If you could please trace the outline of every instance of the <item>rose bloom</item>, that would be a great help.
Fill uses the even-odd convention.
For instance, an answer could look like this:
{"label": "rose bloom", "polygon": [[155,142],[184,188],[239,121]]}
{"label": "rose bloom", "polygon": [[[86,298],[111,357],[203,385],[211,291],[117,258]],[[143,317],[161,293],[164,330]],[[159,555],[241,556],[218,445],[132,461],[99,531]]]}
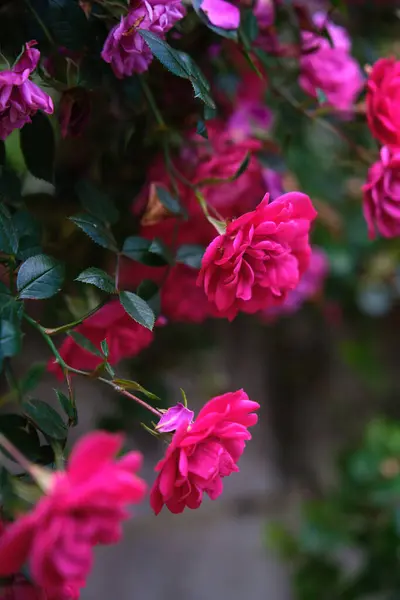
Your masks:
{"label": "rose bloom", "polygon": [[104,45],[101,55],[104,61],[110,64],[116,77],[120,79],[130,76],[134,73],[142,73],[147,70],[153,58],[152,52],[139,33],[138,29],[151,31],[163,38],[166,32],[170,30],[185,14],[185,9],[182,4],[181,0],[140,0],[139,3],[133,1],[127,15],[121,18],[121,22],[111,30]]}
{"label": "rose bloom", "polygon": [[[153,333],[133,320],[126,312],[118,300],[112,300],[88,318],[74,330],[87,338],[99,349],[102,341],[106,338],[109,349],[109,357],[108,362],[113,365],[117,363],[124,358],[135,356],[152,343],[154,337]],[[59,350],[62,357],[68,365],[74,368],[92,371],[102,362],[102,358],[91,353],[80,346],[68,335]],[[52,359],[48,365],[48,369],[62,379],[63,375],[60,365]]]}
{"label": "rose bloom", "polygon": [[240,23],[240,12],[238,8],[229,2],[222,0],[202,0],[200,7],[207,16],[212,25],[220,28],[229,30],[238,28]]}
{"label": "rose bloom", "polygon": [[376,230],[383,236],[389,238],[400,236],[400,150],[396,150],[390,151],[388,147],[382,147],[380,154],[380,160],[373,164],[368,171],[367,183],[363,186],[363,208],[364,214],[368,227],[368,232],[370,239],[374,239]]}
{"label": "rose bloom", "polygon": [[289,315],[298,311],[306,301],[312,299],[322,290],[326,276],[327,276],[329,267],[327,256],[323,250],[317,247],[313,247],[308,268],[305,272],[300,280],[298,285],[294,290],[290,291],[284,303],[280,306],[271,308],[266,310],[261,313],[261,317],[268,322],[282,315]]}
{"label": "rose bloom", "polygon": [[268,193],[254,211],[246,213],[236,220],[229,223],[224,234],[217,236],[208,247],[204,255],[198,281],[198,285],[203,285],[209,300],[215,303],[220,315],[232,320],[240,311],[253,313],[284,303],[289,292],[297,286],[301,277],[308,267],[310,254],[309,235],[310,225],[316,214],[309,197],[298,192],[292,192],[279,197],[270,204]]}
{"label": "rose bloom", "polygon": [[253,412],[259,409],[259,404],[250,400],[243,390],[232,392],[213,398],[203,407],[195,421],[191,423],[190,416],[180,415],[179,423],[164,457],[155,468],[158,475],[151,492],[150,503],[155,513],[159,513],[165,504],[172,513],[181,513],[186,508],[195,509],[199,507],[206,492],[213,501],[219,497],[223,490],[222,479],[239,470],[237,463],[244,450],[246,441],[252,438],[247,428],[257,423],[257,415]]}
{"label": "rose bloom", "polygon": [[369,127],[374,137],[383,144],[389,146],[400,146],[400,61],[397,61],[393,58],[382,58],[375,63],[369,75],[367,85],[367,115]]}
{"label": "rose bloom", "polygon": [[122,448],[123,436],[98,431],[87,435],[78,442],[70,457],[66,471],[49,472],[50,482],[47,492],[39,501],[31,512],[19,518],[7,528],[0,538],[0,577],[7,577],[17,573],[28,560],[32,580],[46,593],[48,600],[65,600],[79,597],[80,589],[84,586],[93,562],[93,547],[100,544],[113,544],[119,541],[122,535],[121,522],[129,517],[127,505],[141,503],[145,494],[145,483],[135,475],[141,465],[142,459],[140,452],[131,452],[116,461],[115,457]]}
{"label": "rose bloom", "polygon": [[161,303],[162,313],[169,321],[176,322],[201,323],[211,317],[219,316],[212,302],[211,304],[203,290],[196,285],[198,270],[182,264],[177,264],[171,271],[161,290]]}
{"label": "rose bloom", "polygon": [[47,597],[43,590],[40,589],[30,583],[21,576],[17,575],[13,580],[8,583],[4,583],[4,585],[0,585],[0,600],[47,600]]}
{"label": "rose bloom", "polygon": [[24,51],[18,60],[10,70],[6,70],[0,71],[0,139],[4,140],[16,129],[20,129],[26,124],[31,122],[31,118],[39,109],[49,114],[54,112],[53,102],[49,95],[42,91],[41,88],[28,79],[37,66],[40,58],[40,52],[33,47],[37,42],[31,41],[26,44]]}
{"label": "rose bloom", "polygon": [[302,54],[300,62],[301,70],[299,81],[305,92],[316,98],[318,88],[324,93],[329,104],[341,111],[347,111],[351,109],[364,84],[362,73],[359,64],[350,54],[350,40],[344,29],[329,22],[324,15],[319,13],[313,18],[318,27],[325,25],[334,44],[332,48],[329,41],[311,32],[302,32]]}

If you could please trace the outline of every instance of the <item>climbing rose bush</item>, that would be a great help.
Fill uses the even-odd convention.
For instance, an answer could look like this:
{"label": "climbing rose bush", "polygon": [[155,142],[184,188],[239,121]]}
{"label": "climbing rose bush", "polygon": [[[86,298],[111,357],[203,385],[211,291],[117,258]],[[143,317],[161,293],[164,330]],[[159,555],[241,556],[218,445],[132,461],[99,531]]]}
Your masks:
{"label": "climbing rose bush", "polygon": [[[78,598],[92,569],[94,546],[118,543],[130,506],[148,501],[156,515],[164,508],[174,513],[200,508],[205,496],[220,500],[225,476],[239,477],[240,460],[258,418],[259,398],[250,398],[244,390],[235,391],[215,373],[203,373],[213,398],[197,409],[182,389],[182,402],[164,374],[220,330],[207,321],[243,319],[258,329],[269,326],[300,311],[309,300],[330,327],[334,305],[341,319],[361,306],[363,291],[372,285],[395,298],[397,275],[395,240],[398,236],[399,63],[389,55],[368,66],[358,39],[353,40],[338,4],[318,3],[318,10],[301,1],[243,0],[130,0],[4,2],[0,9],[0,372],[5,376],[0,405],[0,457],[5,457],[0,480],[0,599],[69,600]],[[100,422],[69,451],[69,431],[77,425],[82,401],[78,379],[95,389],[109,390],[112,415],[94,414]],[[140,427],[159,440],[160,457],[149,486],[139,476],[142,453],[123,447],[124,435],[106,432]],[[47,347],[46,365],[17,360],[30,338]],[[38,385],[45,372],[52,391],[42,401]],[[203,364],[195,362],[200,378]]]}

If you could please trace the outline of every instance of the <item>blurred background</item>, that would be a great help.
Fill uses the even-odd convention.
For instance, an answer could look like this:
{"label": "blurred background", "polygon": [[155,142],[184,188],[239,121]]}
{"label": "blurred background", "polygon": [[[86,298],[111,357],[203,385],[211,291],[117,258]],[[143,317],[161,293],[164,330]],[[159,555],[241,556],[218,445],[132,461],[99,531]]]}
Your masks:
{"label": "blurred background", "polygon": [[[213,319],[199,325],[172,323],[159,329],[152,345],[137,357],[120,363],[118,374],[137,381],[162,398],[166,407],[180,400],[180,388],[184,389],[192,409],[197,411],[211,396],[243,387],[251,398],[261,404],[260,419],[240,464],[241,472],[225,480],[225,492],[218,502],[205,501],[200,509],[175,516],[164,510],[156,519],[147,505],[135,508],[135,518],[126,524],[123,543],[100,550],[82,600],[118,598],[203,600],[215,598],[261,600],[400,600],[400,434],[399,375],[400,287],[399,248],[396,240],[369,240],[362,211],[361,192],[368,166],[353,155],[347,142],[317,120],[304,119],[289,103],[268,96],[267,103],[276,115],[271,140],[282,148],[273,166],[282,179],[283,190],[301,189],[315,200],[320,217],[314,228],[311,242],[322,251],[324,267],[318,270],[318,284],[304,293],[285,314],[270,315],[263,319],[241,315],[232,323]],[[64,141],[60,157],[60,203],[55,208],[53,196],[36,180],[27,182],[26,203],[47,224],[47,246],[60,255],[68,254],[72,269],[99,256],[88,240],[60,227],[59,215],[70,214],[75,203],[68,198],[68,178],[83,170],[93,150],[107,147],[109,133],[116,124],[111,117],[104,127],[104,108],[99,97],[85,141]],[[71,433],[71,442],[93,427],[127,431],[127,446],[141,448],[145,457],[144,474],[150,485],[154,478],[153,469],[163,449],[159,442],[138,427],[138,419],[148,420],[131,402],[89,381],[76,381],[76,395],[79,400],[79,424]],[[400,3],[387,0],[338,2],[334,20],[346,26],[352,39],[353,53],[363,67],[381,56],[399,56]],[[102,158],[103,179],[121,195],[121,202],[131,202],[143,184],[143,157],[134,144],[144,134],[140,125],[133,132],[123,160],[118,162],[114,150]],[[340,130],[358,146],[377,155],[377,148],[366,127],[362,96],[353,118],[339,122]],[[17,378],[22,377],[32,363],[51,358],[42,340],[31,334],[24,339],[24,353],[14,359]],[[34,395],[53,403],[54,375],[44,371]],[[44,311],[31,307],[44,321],[61,323],[67,308],[56,303]],[[80,309],[78,298],[71,293],[68,308]],[[335,116],[327,115],[326,121],[336,126]],[[18,152],[12,165],[18,169]]]}

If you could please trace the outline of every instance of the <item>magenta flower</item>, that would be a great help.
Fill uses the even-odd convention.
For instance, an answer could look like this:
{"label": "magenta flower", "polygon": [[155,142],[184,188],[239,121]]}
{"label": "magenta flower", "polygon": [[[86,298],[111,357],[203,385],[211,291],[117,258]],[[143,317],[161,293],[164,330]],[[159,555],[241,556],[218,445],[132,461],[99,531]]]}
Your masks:
{"label": "magenta flower", "polygon": [[265,310],[262,313],[263,318],[268,322],[281,315],[285,315],[292,314],[298,311],[306,301],[312,299],[322,290],[324,282],[329,270],[329,265],[327,257],[324,251],[317,247],[313,247],[308,268],[301,278],[297,287],[289,293],[284,303],[280,306]]}
{"label": "magenta flower", "polygon": [[172,407],[166,411],[160,419],[156,427],[157,431],[162,433],[166,433],[176,431],[180,426],[183,423],[187,424],[192,422],[194,416],[194,412],[185,407],[182,403],[178,403],[176,406]]}
{"label": "magenta flower", "polygon": [[328,40],[311,32],[302,32],[302,48],[300,84],[306,93],[317,98],[317,89],[321,90],[326,96],[328,103],[339,110],[346,111],[352,108],[357,97],[364,85],[364,79],[359,64],[350,54],[350,40],[346,32],[343,28],[328,21],[325,15],[318,13],[313,17],[317,27],[326,27],[333,43],[333,48]]}
{"label": "magenta flower", "polygon": [[198,284],[203,286],[208,297],[216,306],[221,316],[233,320],[239,311],[252,313],[285,303],[288,293],[298,285],[300,278],[308,267],[310,254],[309,236],[310,226],[316,215],[309,197],[299,192],[292,192],[279,197],[270,204],[268,193],[254,211],[246,213],[228,225],[225,233],[216,237],[207,248],[203,258],[198,280]]}
{"label": "magenta flower", "polygon": [[391,238],[400,236],[400,150],[394,150],[391,152],[386,146],[381,149],[380,156],[380,160],[375,163],[370,167],[366,184],[363,187],[363,205],[364,215],[368,225],[368,231],[370,239],[374,239],[376,235],[376,229],[384,237]]}
{"label": "magenta flower", "polygon": [[207,16],[212,25],[225,29],[238,29],[240,22],[240,12],[238,8],[229,2],[222,0],[204,0],[201,4],[201,9]]}
{"label": "magenta flower", "polygon": [[[154,337],[153,333],[133,320],[126,312],[120,303],[116,300],[112,300],[97,311],[76,328],[77,332],[85,336],[99,349],[101,341],[106,339],[109,347],[109,364],[115,364],[124,358],[135,356],[152,343]],[[93,370],[102,362],[102,358],[91,353],[80,346],[68,335],[59,350],[62,357],[69,366],[80,369]],[[49,371],[53,372],[59,379],[63,379],[63,373],[59,364],[52,360],[48,366]]]}
{"label": "magenta flower", "polygon": [[42,91],[36,84],[29,80],[29,77],[36,68],[40,58],[40,52],[32,47],[36,45],[36,41],[31,41],[26,44],[24,51],[18,60],[10,70],[6,70],[0,71],[0,139],[4,140],[16,129],[20,129],[26,124],[31,122],[31,118],[39,109],[49,114],[53,113],[54,108],[52,100],[49,95]]}
{"label": "magenta flower", "polygon": [[122,535],[121,524],[129,515],[126,508],[129,504],[137,504],[143,500],[146,488],[145,483],[135,475],[141,465],[142,459],[140,452],[131,452],[116,461],[115,457],[122,448],[123,436],[98,431],[87,435],[78,442],[71,455],[66,471],[49,472],[51,483],[46,495],[41,498],[33,510],[10,525],[0,537],[0,577],[8,577],[18,572],[27,560],[34,583],[46,593],[48,600],[65,600],[78,597],[92,567],[93,557],[92,547],[101,544],[113,544],[119,541]]}
{"label": "magenta flower", "polygon": [[239,470],[237,463],[244,450],[246,441],[252,439],[247,427],[255,425],[258,417],[254,412],[260,408],[259,404],[250,400],[243,390],[232,393],[228,393],[211,399],[202,409],[192,424],[189,414],[186,420],[180,421],[164,457],[155,468],[158,475],[151,492],[150,503],[155,513],[159,513],[165,504],[172,513],[181,513],[187,507],[193,509],[200,507],[205,492],[213,501],[223,493],[222,479]]}
{"label": "magenta flower", "polygon": [[185,14],[185,9],[182,4],[181,0],[164,0],[152,1],[142,0],[134,6],[126,16],[121,18],[121,22],[111,30],[104,45],[101,55],[104,61],[110,64],[116,77],[120,79],[130,76],[134,73],[141,73],[147,70],[153,58],[150,49],[137,30],[147,30],[156,33],[163,38],[166,32],[170,30]]}

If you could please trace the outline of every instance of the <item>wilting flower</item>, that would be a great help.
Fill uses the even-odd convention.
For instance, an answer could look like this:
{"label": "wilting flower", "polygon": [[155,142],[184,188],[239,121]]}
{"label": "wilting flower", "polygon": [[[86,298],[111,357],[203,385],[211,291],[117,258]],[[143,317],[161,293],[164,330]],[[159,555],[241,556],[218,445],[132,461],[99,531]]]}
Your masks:
{"label": "wilting flower", "polygon": [[200,6],[203,11],[207,16],[210,22],[215,26],[225,29],[238,29],[240,22],[240,12],[238,8],[229,2],[222,0],[203,0]]}
{"label": "wilting flower", "polygon": [[79,597],[80,589],[84,586],[93,562],[92,547],[101,544],[113,544],[119,541],[122,535],[121,524],[129,515],[126,508],[129,504],[137,504],[143,500],[145,492],[145,483],[135,475],[141,465],[142,459],[140,452],[131,452],[116,461],[115,457],[122,448],[123,436],[98,431],[87,435],[78,442],[71,455],[66,470],[49,473],[50,487],[31,512],[21,517],[7,528],[0,538],[0,578],[16,574],[28,560],[33,581],[46,593],[48,600],[65,600]]}
{"label": "wilting flower", "polygon": [[326,39],[311,32],[302,32],[302,54],[300,63],[301,73],[299,80],[300,84],[309,95],[316,97],[319,89],[325,94],[329,104],[342,111],[348,111],[353,105],[364,84],[362,73],[359,65],[350,53],[350,40],[344,29],[329,22],[324,15],[319,13],[313,18],[318,27],[326,26],[334,46]]}
{"label": "wilting flower", "polygon": [[400,146],[400,61],[397,61],[393,58],[382,58],[375,63],[369,75],[367,85],[367,116],[370,129],[375,138],[385,145],[393,147]]}
{"label": "wilting flower", "polygon": [[189,414],[186,419],[181,419],[163,458],[156,467],[158,475],[151,492],[150,504],[157,515],[165,504],[172,513],[181,513],[187,507],[193,509],[200,507],[205,492],[213,500],[219,497],[223,490],[222,479],[239,470],[237,463],[244,450],[246,441],[252,438],[247,428],[257,423],[257,415],[253,412],[259,409],[259,404],[250,400],[243,390],[212,398],[202,409],[193,423]]}
{"label": "wilting flower", "polygon": [[35,40],[26,44],[24,51],[18,60],[10,70],[6,70],[0,71],[0,139],[3,140],[7,138],[13,130],[20,129],[26,124],[31,122],[31,118],[39,109],[51,115],[54,109],[52,99],[38,86],[28,79],[37,66],[40,58],[40,52],[32,46],[36,45]]}
{"label": "wilting flower", "polygon": [[280,306],[263,311],[261,315],[267,322],[273,320],[278,316],[292,314],[299,310],[306,301],[315,297],[322,289],[326,277],[328,273],[329,266],[327,257],[323,250],[317,247],[313,247],[309,262],[309,266],[301,278],[297,287],[289,293],[284,303]]}
{"label": "wilting flower", "polygon": [[375,238],[376,229],[383,236],[389,238],[400,236],[400,150],[396,150],[390,151],[388,147],[382,147],[380,154],[380,160],[375,163],[370,167],[366,184],[363,187],[363,205],[364,215],[367,222],[369,236],[371,239]]}
{"label": "wilting flower", "polygon": [[[99,349],[102,341],[106,338],[109,349],[109,357],[107,361],[111,364],[115,364],[124,358],[134,357],[153,342],[153,333],[133,320],[125,311],[121,304],[116,300],[112,300],[88,318],[74,330],[88,339]],[[102,362],[102,358],[91,353],[77,344],[72,337],[67,336],[59,350],[64,360],[70,367],[87,370],[93,370]],[[61,379],[62,371],[58,363],[53,360],[48,365],[49,370],[53,372]]]}
{"label": "wilting flower", "polygon": [[111,30],[104,45],[101,55],[105,62],[110,63],[116,77],[121,79],[130,76],[134,73],[141,73],[147,70],[153,58],[152,52],[137,30],[146,30],[156,33],[162,38],[186,12],[180,0],[160,0],[154,1],[140,0],[139,4],[135,3],[125,17],[121,17],[121,22]]}
{"label": "wilting flower", "polygon": [[209,300],[215,303],[220,315],[232,320],[240,311],[251,313],[282,304],[287,299],[287,294],[297,286],[302,275],[308,267],[310,254],[309,235],[310,225],[316,214],[309,197],[298,192],[291,192],[280,197],[270,204],[268,193],[255,210],[247,213],[228,224],[225,233],[216,237],[207,248],[203,258],[198,284],[203,285]]}

